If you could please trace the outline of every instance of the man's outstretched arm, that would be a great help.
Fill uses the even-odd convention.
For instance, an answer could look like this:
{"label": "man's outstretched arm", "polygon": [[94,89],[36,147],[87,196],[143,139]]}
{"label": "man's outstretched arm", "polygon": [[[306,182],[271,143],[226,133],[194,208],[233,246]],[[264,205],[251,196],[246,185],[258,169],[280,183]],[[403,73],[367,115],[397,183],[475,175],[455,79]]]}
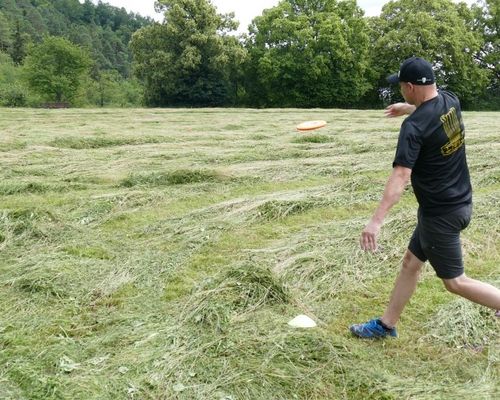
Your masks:
{"label": "man's outstretched arm", "polygon": [[384,110],[384,114],[388,117],[391,118],[405,115],[409,115],[413,113],[416,109],[417,108],[413,105],[406,103],[395,103],[390,105]]}

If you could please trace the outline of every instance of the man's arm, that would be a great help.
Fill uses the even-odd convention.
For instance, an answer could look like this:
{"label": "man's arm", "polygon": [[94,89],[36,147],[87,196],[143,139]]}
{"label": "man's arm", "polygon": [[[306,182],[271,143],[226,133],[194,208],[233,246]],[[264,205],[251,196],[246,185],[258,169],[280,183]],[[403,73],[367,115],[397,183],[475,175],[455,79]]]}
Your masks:
{"label": "man's arm", "polygon": [[400,166],[395,166],[386,184],[382,199],[377,209],[369,222],[363,231],[360,240],[361,249],[366,250],[375,251],[377,248],[377,239],[385,217],[388,212],[399,200],[409,180],[412,170],[408,168]]}
{"label": "man's arm", "polygon": [[390,105],[384,110],[384,114],[388,117],[391,118],[400,116],[405,115],[409,115],[413,113],[416,109],[417,108],[413,105],[406,103],[397,103]]}

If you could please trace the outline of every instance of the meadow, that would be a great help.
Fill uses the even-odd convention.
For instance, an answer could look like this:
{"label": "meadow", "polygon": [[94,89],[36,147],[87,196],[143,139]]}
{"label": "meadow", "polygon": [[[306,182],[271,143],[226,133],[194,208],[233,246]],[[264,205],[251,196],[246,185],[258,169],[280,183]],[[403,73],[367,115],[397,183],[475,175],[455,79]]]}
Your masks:
{"label": "meadow", "polygon": [[[120,109],[82,110],[0,109],[0,399],[212,399],[216,400],[327,399],[500,399],[500,324],[491,311],[448,294],[428,264],[400,323],[398,340],[362,341],[351,336],[347,326],[382,314],[416,220],[416,203],[410,186],[389,215],[381,235],[381,249],[373,255],[359,250],[359,235],[379,201],[392,164],[401,119],[385,119],[381,110]],[[474,217],[462,235],[467,275],[500,286],[500,113],[465,112],[468,159],[474,188]],[[329,125],[311,133],[297,133],[295,124],[310,119],[325,119]],[[295,329],[286,323],[299,314],[307,314],[319,323],[315,329]]]}

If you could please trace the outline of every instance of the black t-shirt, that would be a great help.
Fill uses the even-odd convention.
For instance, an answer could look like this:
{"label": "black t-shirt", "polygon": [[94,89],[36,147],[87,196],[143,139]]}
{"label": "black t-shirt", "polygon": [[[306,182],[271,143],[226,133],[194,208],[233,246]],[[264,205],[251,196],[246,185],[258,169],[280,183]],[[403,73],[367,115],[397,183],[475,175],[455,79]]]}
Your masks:
{"label": "black t-shirt", "polygon": [[423,213],[429,215],[446,214],[472,202],[472,190],[465,152],[465,135],[459,100],[453,93],[445,91],[439,91],[438,96],[421,104],[410,116],[405,119],[401,127],[396,154],[393,166],[398,165],[412,169],[411,180],[415,195]]}

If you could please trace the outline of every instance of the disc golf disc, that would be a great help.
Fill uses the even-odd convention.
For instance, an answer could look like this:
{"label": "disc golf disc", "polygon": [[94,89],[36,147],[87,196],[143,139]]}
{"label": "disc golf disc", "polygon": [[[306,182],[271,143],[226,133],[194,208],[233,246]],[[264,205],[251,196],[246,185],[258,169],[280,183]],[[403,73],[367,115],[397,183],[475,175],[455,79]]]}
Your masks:
{"label": "disc golf disc", "polygon": [[302,131],[308,131],[318,129],[324,127],[327,123],[326,121],[320,120],[316,120],[314,121],[307,121],[297,125],[297,130]]}
{"label": "disc golf disc", "polygon": [[309,317],[305,315],[299,315],[287,323],[289,325],[295,328],[313,328],[317,326],[316,322]]}

